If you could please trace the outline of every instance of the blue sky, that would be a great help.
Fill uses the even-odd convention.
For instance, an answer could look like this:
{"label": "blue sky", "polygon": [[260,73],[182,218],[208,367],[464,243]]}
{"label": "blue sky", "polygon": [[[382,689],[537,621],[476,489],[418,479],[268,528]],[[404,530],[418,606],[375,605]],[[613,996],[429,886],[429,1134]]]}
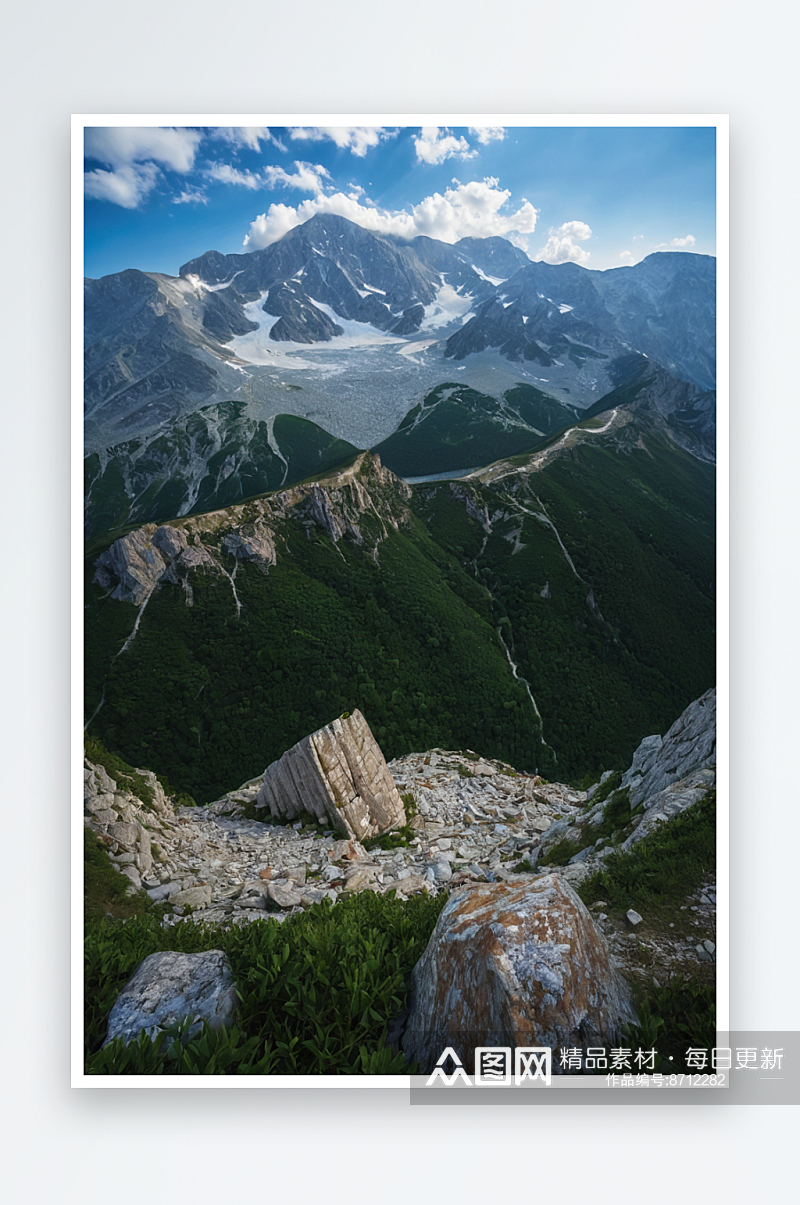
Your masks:
{"label": "blue sky", "polygon": [[85,132],[85,274],[94,278],[130,267],[176,275],[181,264],[205,251],[248,252],[267,245],[316,212],[336,212],[376,232],[411,237],[423,233],[450,243],[466,236],[502,235],[523,248],[532,258],[554,263],[571,261],[599,270],[635,263],[656,250],[684,250],[715,255],[715,130],[711,127],[177,127],[88,127]]}

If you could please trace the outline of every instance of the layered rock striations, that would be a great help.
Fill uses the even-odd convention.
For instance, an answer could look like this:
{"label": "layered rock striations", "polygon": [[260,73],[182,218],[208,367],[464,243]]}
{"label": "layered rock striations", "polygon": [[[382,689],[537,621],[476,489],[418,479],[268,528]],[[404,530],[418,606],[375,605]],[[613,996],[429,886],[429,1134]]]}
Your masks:
{"label": "layered rock striations", "polygon": [[632,808],[646,803],[650,798],[664,791],[667,787],[693,773],[716,765],[716,689],[712,688],[690,704],[670,728],[663,738],[657,735],[646,737],[635,751],[632,763],[622,779],[622,786],[629,788]]}
{"label": "layered rock striations", "polygon": [[382,753],[361,712],[356,710],[349,716],[340,718],[299,742],[265,770],[263,784],[255,805],[257,809],[268,808],[273,817],[289,820],[308,813],[348,837],[361,840],[377,836],[404,825],[406,821],[403,803]]}

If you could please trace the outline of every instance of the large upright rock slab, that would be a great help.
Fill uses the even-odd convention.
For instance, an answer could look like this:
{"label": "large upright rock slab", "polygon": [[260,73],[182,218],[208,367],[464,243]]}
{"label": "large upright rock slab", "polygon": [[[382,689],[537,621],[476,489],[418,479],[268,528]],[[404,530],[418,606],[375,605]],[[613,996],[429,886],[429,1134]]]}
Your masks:
{"label": "large upright rock slab", "polygon": [[195,1022],[188,1031],[187,1038],[199,1033],[204,1021],[213,1029],[232,1026],[237,1006],[237,994],[231,970],[226,955],[221,951],[212,951],[190,954],[168,951],[153,954],[143,960],[121,992],[111,1010],[105,1044],[120,1036],[128,1043],[144,1031],[152,1038],[164,1029],[193,1017]]}
{"label": "large upright rock slab", "polygon": [[644,802],[646,807],[649,798],[665,790],[669,785],[685,778],[695,771],[716,765],[716,689],[712,688],[689,705],[673,724],[663,738],[656,736],[645,737],[635,752],[632,764],[622,779],[622,786],[630,789],[629,797],[632,809]]}
{"label": "large upright rock slab", "polygon": [[405,824],[406,819],[402,800],[380,749],[363,715],[356,709],[350,716],[340,718],[297,743],[265,770],[263,784],[256,801],[256,808],[268,808],[273,817],[288,820],[307,813],[349,838],[368,839]]}
{"label": "large upright rock slab", "polygon": [[414,969],[412,1004],[402,1044],[407,1059],[418,1062],[422,1072],[432,1070],[444,1049],[453,1047],[470,1073],[474,1068],[474,1048],[487,1046],[512,1047],[548,1046],[551,1050],[616,1045],[624,1025],[636,1019],[629,989],[612,965],[608,948],[584,904],[565,880],[554,873],[522,885],[497,883],[465,888],[453,893],[442,911],[425,952]]}

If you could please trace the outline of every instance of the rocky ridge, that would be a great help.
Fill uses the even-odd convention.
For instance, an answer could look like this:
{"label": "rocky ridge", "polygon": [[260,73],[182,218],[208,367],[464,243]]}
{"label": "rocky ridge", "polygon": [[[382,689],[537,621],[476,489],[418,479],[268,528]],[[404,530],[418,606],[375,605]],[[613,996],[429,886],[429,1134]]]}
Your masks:
{"label": "rocky ridge", "polygon": [[[369,549],[377,561],[379,545],[388,533],[387,524],[395,528],[408,521],[411,488],[382,465],[378,456],[365,452],[356,457],[351,465],[332,474],[329,480],[300,485],[235,506],[204,514],[196,515],[161,525],[147,524],[117,539],[96,561],[94,581],[109,592],[112,598],[142,607],[161,581],[183,585],[188,605],[192,603],[190,575],[201,569],[229,578],[238,610],[235,581],[237,563],[247,560],[266,572],[276,561],[281,544],[281,527],[290,522],[300,523],[308,531],[313,525],[336,543],[345,537]],[[233,559],[232,571],[225,566],[225,556]]]}

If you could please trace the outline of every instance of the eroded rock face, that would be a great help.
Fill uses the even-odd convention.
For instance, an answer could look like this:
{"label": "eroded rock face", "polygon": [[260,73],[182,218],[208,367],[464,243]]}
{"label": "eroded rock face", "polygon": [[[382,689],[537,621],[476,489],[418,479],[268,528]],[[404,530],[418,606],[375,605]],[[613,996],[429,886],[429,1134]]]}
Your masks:
{"label": "eroded rock face", "polygon": [[403,803],[383,755],[362,714],[357,710],[347,717],[338,719],[299,742],[265,770],[263,784],[255,804],[256,808],[268,808],[273,816],[290,820],[304,813],[309,813],[349,838],[361,840],[382,834],[406,823]]}
{"label": "eroded rock face", "polygon": [[227,534],[222,541],[223,550],[231,554],[238,560],[254,562],[264,568],[276,564],[276,551],[274,541],[271,534],[263,527],[254,527],[249,531],[238,529]]}
{"label": "eroded rock face", "polygon": [[639,824],[622,844],[621,849],[626,851],[649,834],[659,823],[668,822],[693,805],[703,799],[716,784],[716,775],[715,768],[709,767],[696,771],[654,795],[648,797],[644,814]]}
{"label": "eroded rock face", "polygon": [[114,587],[110,597],[139,606],[146,601],[160,581],[179,583],[187,573],[203,566],[214,567],[214,560],[202,546],[190,546],[183,530],[164,525],[156,528],[154,524],[148,524],[116,540],[97,560],[94,581],[105,588]]}
{"label": "eroded rock face", "polygon": [[332,475],[325,485],[314,483],[294,486],[244,504],[182,519],[180,527],[149,523],[119,538],[96,560],[94,581],[111,592],[111,598],[143,605],[160,582],[183,585],[189,606],[193,598],[188,575],[201,568],[230,577],[218,551],[266,571],[276,563],[286,520],[300,519],[307,527],[312,524],[336,543],[343,538],[368,548],[377,560],[379,546],[390,530],[409,522],[412,488],[385,468],[376,454],[363,453],[347,468]]}
{"label": "eroded rock face", "polygon": [[424,1071],[432,1069],[445,1047],[454,1047],[468,1071],[474,1070],[474,1049],[479,1046],[547,1046],[555,1051],[565,1047],[610,1046],[619,1039],[623,1025],[636,1019],[629,990],[613,966],[606,943],[578,895],[559,875],[551,874],[522,885],[496,883],[464,888],[453,893],[441,914],[425,952],[413,971],[414,985],[411,1010],[403,1040],[404,1053]]}
{"label": "eroded rock face", "polygon": [[117,540],[98,559],[94,580],[104,587],[114,586],[111,598],[132,602],[138,606],[146,599],[167,570],[168,564],[152,540],[154,528],[148,525]]}
{"label": "eroded rock face", "polygon": [[689,705],[664,736],[650,736],[644,739],[635,752],[632,764],[622,779],[622,787],[630,787],[630,800],[632,808],[644,803],[667,787],[694,772],[716,764],[716,690],[713,688]]}
{"label": "eroded rock face", "polygon": [[163,1029],[182,1021],[191,1015],[195,1021],[188,1031],[190,1037],[200,1032],[203,1020],[213,1029],[232,1026],[237,1006],[237,995],[231,970],[226,955],[221,951],[187,954],[171,951],[150,954],[138,967],[118,997],[110,1013],[106,1044],[121,1035],[127,1044],[145,1030],[151,1038]]}

